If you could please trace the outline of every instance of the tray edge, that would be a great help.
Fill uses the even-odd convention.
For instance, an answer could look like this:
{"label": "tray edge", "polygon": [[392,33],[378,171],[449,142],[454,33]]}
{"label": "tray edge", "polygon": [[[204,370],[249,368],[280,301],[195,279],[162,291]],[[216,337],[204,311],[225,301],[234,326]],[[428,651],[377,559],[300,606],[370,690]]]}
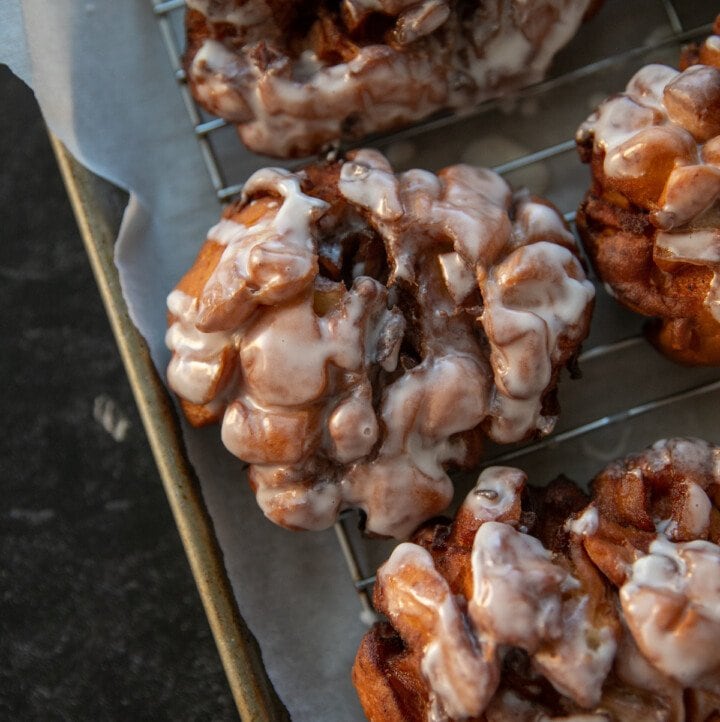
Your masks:
{"label": "tray edge", "polygon": [[268,678],[257,642],[240,614],[223,562],[223,557],[195,475],[185,453],[179,422],[167,392],[154,367],[145,341],[131,320],[121,291],[118,273],[113,257],[115,240],[119,226],[119,218],[112,219],[100,199],[119,198],[121,191],[80,164],[53,133],[48,133],[86,250],[135,399],[145,430],[218,650],[241,720],[263,721],[290,720],[289,715]]}

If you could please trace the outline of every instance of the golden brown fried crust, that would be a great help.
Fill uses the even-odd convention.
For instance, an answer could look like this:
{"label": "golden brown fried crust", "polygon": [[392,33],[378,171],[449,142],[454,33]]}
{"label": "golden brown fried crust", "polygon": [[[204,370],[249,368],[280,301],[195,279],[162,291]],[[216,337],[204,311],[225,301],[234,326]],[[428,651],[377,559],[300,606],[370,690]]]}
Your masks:
{"label": "golden brown fried crust", "polygon": [[687,718],[689,722],[720,722],[720,696],[712,694],[699,692],[692,690],[688,690],[685,696],[685,700],[687,712]]}
{"label": "golden brown fried crust", "polygon": [[[208,280],[217,266],[225,249],[223,245],[208,239],[201,248],[193,264],[177,284],[176,289],[193,298],[199,298]],[[254,225],[268,210],[272,198],[266,197],[245,205],[237,202],[228,206],[223,213],[223,217],[248,226]],[[203,404],[196,404],[180,397],[181,408],[188,422],[195,427],[201,427],[217,423],[222,417],[225,410],[223,406],[219,406],[214,410]],[[229,349],[223,352],[222,372],[214,384],[214,388],[222,387],[235,371],[236,360],[235,356]],[[167,317],[168,326],[172,325],[176,319],[169,311]],[[210,389],[213,396],[215,389]]]}
{"label": "golden brown fried crust", "polygon": [[561,476],[546,487],[529,487],[526,491],[529,501],[526,505],[530,510],[522,519],[523,525],[532,530],[532,534],[538,538],[546,548],[556,552],[565,552],[567,548],[568,536],[565,526],[568,518],[575,515],[587,506],[589,498],[573,481],[565,477]]}
{"label": "golden brown fried crust", "polygon": [[[629,567],[637,557],[638,552],[647,553],[650,546],[657,537],[657,520],[665,520],[673,523],[672,540],[682,542],[703,539],[716,544],[720,543],[720,512],[718,508],[718,485],[712,482],[716,455],[707,444],[708,453],[704,462],[693,467],[684,460],[681,445],[675,440],[670,440],[610,465],[595,478],[592,485],[594,502],[599,512],[599,528],[597,533],[585,539],[584,546],[592,560],[616,586],[622,585]],[[688,524],[688,515],[692,513],[695,502],[692,496],[692,485],[696,485],[705,491],[711,502],[708,527],[700,531]]]}
{"label": "golden brown fried crust", "polygon": [[352,675],[363,708],[377,710],[377,719],[381,719],[385,722],[420,722],[424,721],[423,712],[427,704],[427,694],[421,687],[418,676],[412,673],[414,660],[410,660],[401,639],[388,623],[378,623],[373,629],[373,633],[364,637],[354,665]]}
{"label": "golden brown fried crust", "polygon": [[[408,646],[390,624],[381,621],[364,636],[355,661],[352,676],[366,715],[371,722],[424,722],[429,719],[431,700],[421,669],[423,650],[417,646]],[[570,480],[561,478],[542,488],[533,488],[525,497],[523,505],[516,503],[502,519],[511,523],[528,525],[530,534],[538,537],[563,565],[578,579],[591,598],[592,617],[614,626],[616,613],[609,588],[578,542],[570,546],[566,520],[586,505],[589,498]],[[435,567],[446,580],[462,609],[472,594],[472,572],[470,568],[470,555],[479,522],[461,510],[453,522],[445,519],[428,522],[415,533],[410,541],[423,547],[432,556]],[[537,714],[564,715],[578,710],[543,677],[533,670],[526,654],[516,649],[508,652],[503,662],[501,686],[484,715],[463,719],[467,722],[510,722],[499,699],[504,694],[512,694],[525,704],[531,704]],[[379,610],[387,609],[381,585],[375,584],[374,605]]]}
{"label": "golden brown fried crust", "polygon": [[184,415],[191,426],[199,428],[217,423],[222,416],[222,411],[214,413],[204,405],[200,404],[195,404],[180,398],[180,404]]}
{"label": "golden brown fried crust", "polygon": [[[502,95],[541,79],[550,58],[569,39],[570,31],[596,11],[602,0],[544,0],[531,3],[459,3],[454,0],[379,2],[308,0],[196,0],[186,14],[187,44],[183,62],[189,87],[197,102],[209,111],[236,125],[241,139],[253,151],[278,157],[300,157],[314,154],[341,140],[351,140],[408,125],[443,109],[467,108],[485,99]],[[501,59],[486,50],[503,43],[518,50]],[[338,66],[353,63],[347,71]]]}
{"label": "golden brown fried crust", "polygon": [[[476,466],[486,437],[505,442],[549,432],[558,414],[555,387],[561,367],[571,361],[588,330],[594,292],[578,259],[571,234],[551,204],[510,188],[496,173],[467,166],[451,166],[435,176],[420,170],[398,175],[377,151],[359,150],[341,160],[316,163],[294,173],[264,168],[247,182],[244,199],[228,207],[191,268],[170,296],[168,346],[174,352],[168,370],[169,385],[187,401],[182,405],[193,425],[204,425],[222,417],[222,438],[229,451],[252,465],[248,475],[268,516],[290,529],[331,524],[342,505],[360,507],[366,512],[368,533],[407,536],[422,520],[446,509],[453,486],[445,471]],[[569,295],[574,299],[561,327],[536,324],[537,314],[548,314]],[[417,437],[426,454],[437,455],[437,465],[418,465],[409,450]],[[507,343],[514,343],[510,367],[503,363]],[[503,411],[516,397],[522,402],[509,413]]]}
{"label": "golden brown fried crust", "polygon": [[[671,439],[609,465],[592,481],[592,501],[571,481],[561,477],[544,488],[529,488],[524,495],[522,506],[514,504],[500,520],[526,528],[552,553],[554,563],[565,567],[580,583],[591,610],[590,618],[598,627],[614,629],[620,644],[616,665],[607,674],[598,711],[604,711],[609,722],[624,722],[630,719],[697,722],[715,722],[720,715],[717,677],[705,677],[695,686],[684,688],[657,670],[641,673],[644,662],[622,618],[618,590],[627,580],[634,562],[649,552],[652,543],[658,539],[657,524],[662,524],[672,542],[680,543],[701,539],[717,544],[720,539],[720,478],[716,467],[720,448],[699,440]],[[375,625],[364,637],[353,668],[353,680],[370,722],[409,720],[423,722],[431,718],[431,692],[422,669],[425,648],[405,632],[403,638],[387,621]],[[582,709],[558,691],[533,666],[530,656],[518,648],[508,649],[502,661],[500,685],[483,714],[471,722],[503,722],[546,719],[593,712]],[[480,523],[463,505],[454,521],[438,520],[425,524],[410,540],[431,554],[435,568],[447,582],[462,612],[473,594],[470,558],[474,538]],[[697,487],[711,499],[710,522],[705,529],[690,526],[698,500]],[[389,581],[381,568],[374,592],[375,607],[383,613],[398,614],[388,610]],[[581,523],[588,511],[596,513],[595,522],[583,531]],[[397,570],[411,584],[413,570],[404,565]],[[522,717],[512,716],[503,700],[509,696],[515,700],[513,710]]]}
{"label": "golden brown fried crust", "polygon": [[576,219],[577,227],[595,270],[604,282],[611,286],[618,299],[633,310],[648,315],[667,316],[671,318],[692,318],[702,311],[702,299],[710,284],[712,273],[708,268],[673,263],[672,275],[658,267],[653,258],[653,246],[656,229],[650,222],[648,212],[630,203],[622,197],[625,207],[619,204],[619,193],[605,192],[594,186],[581,203]]}
{"label": "golden brown fried crust", "polygon": [[709,268],[690,264],[674,263],[662,268],[653,260],[653,249],[656,230],[649,220],[649,213],[625,201],[627,208],[618,205],[618,193],[605,193],[594,187],[585,197],[578,210],[576,220],[578,230],[596,273],[621,303],[637,313],[660,317],[647,326],[648,337],[660,351],[677,362],[686,365],[720,365],[720,327],[702,302],[712,283],[713,273]]}
{"label": "golden brown fried crust", "polygon": [[[193,264],[177,284],[176,289],[185,293],[189,296],[196,298],[200,296],[208,280],[217,266],[226,246],[208,239],[201,248]],[[268,211],[274,202],[272,196],[266,196],[247,203],[237,202],[230,205],[223,211],[222,218],[250,227],[259,221]]]}
{"label": "golden brown fried crust", "polygon": [[[693,43],[683,48],[681,55],[679,66],[682,71],[693,65],[702,64],[720,67],[720,51],[715,47],[706,41],[702,43]],[[712,35],[716,36],[720,36],[720,14],[713,23]]]}
{"label": "golden brown fried crust", "polygon": [[[620,303],[634,311],[655,318],[646,328],[647,336],[656,348],[674,361],[688,365],[720,365],[720,324],[705,301],[711,291],[717,264],[703,261],[684,262],[667,258],[665,249],[655,254],[658,235],[669,228],[660,221],[672,172],[683,165],[712,174],[717,167],[715,127],[707,124],[717,104],[717,72],[709,69],[688,79],[682,76],[668,84],[662,99],[675,126],[662,125],[664,114],[657,115],[652,132],[636,142],[637,163],[642,160],[644,171],[640,176],[607,175],[604,166],[606,153],[594,137],[593,116],[582,126],[578,136],[578,149],[582,161],[590,164],[593,181],[578,210],[577,227],[596,273]],[[714,24],[715,35],[711,40],[684,48],[680,66],[682,71],[696,64],[720,67],[717,34],[720,30],[719,15]],[[702,82],[709,108],[692,107],[685,94],[699,94]],[[691,219],[685,228],[703,230],[714,225],[711,221]],[[621,97],[637,100],[637,86],[632,94],[628,85],[628,92]],[[638,106],[628,99],[627,111],[639,113]],[[698,128],[707,129],[709,136],[698,135]],[[696,134],[695,140],[689,132],[676,132],[680,127]],[[601,108],[615,101],[611,97]],[[685,232],[682,227],[670,231]]]}

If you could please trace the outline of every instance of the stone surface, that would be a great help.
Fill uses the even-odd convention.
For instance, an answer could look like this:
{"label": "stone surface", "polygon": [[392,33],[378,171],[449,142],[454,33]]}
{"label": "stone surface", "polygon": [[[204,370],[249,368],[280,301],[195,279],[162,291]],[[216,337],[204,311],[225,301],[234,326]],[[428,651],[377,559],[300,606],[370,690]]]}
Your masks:
{"label": "stone surface", "polygon": [[6,70],[0,69],[0,260],[0,473],[0,719],[87,720],[122,719],[225,720],[238,718],[185,556],[156,470],[34,99],[29,91]]}

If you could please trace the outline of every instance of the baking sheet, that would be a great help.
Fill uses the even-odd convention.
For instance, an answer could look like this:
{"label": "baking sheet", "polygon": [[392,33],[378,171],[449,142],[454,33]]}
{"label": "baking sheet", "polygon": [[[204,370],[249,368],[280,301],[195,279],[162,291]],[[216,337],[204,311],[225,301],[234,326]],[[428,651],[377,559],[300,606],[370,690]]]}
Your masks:
{"label": "baking sheet", "polygon": [[[191,261],[219,210],[164,51],[149,2],[6,0],[0,11],[0,58],[32,83],[50,127],[84,164],[132,193],[116,249],[120,277],[133,319],[147,339],[158,368],[164,369],[165,296]],[[261,644],[267,670],[295,720],[354,720],[362,717],[349,681],[349,670],[363,627],[357,600],[332,531],[316,534],[295,534],[276,528],[264,519],[243,479],[242,465],[222,449],[216,429],[186,430],[185,437],[225,558],[226,566],[241,610]],[[620,89],[635,69],[652,58],[672,62],[677,50],[668,48],[597,67],[592,74],[507,106],[424,131],[375,143],[402,167],[420,165],[433,169],[461,160],[492,165],[568,139],[596,101],[608,93]],[[717,369],[679,369],[640,343],[586,362],[582,381],[562,383],[562,430],[719,378]],[[561,472],[586,480],[610,458],[642,446],[660,436],[695,433],[720,442],[715,413],[720,395],[717,391],[665,407],[622,425],[613,425],[521,458],[520,464],[538,484]],[[626,1],[608,0],[601,14],[557,60],[558,73],[629,50],[642,38],[651,43],[671,32],[668,16],[661,0],[636,0],[628,18]],[[533,191],[547,194],[566,211],[573,209],[587,182],[587,172],[569,152],[508,175],[510,181],[527,183]],[[588,348],[636,335],[642,321],[618,307],[599,289],[597,311]],[[229,128],[213,141],[226,160],[228,179],[240,180],[266,162],[241,150]],[[712,20],[714,2],[675,3],[685,27]],[[362,544],[360,553],[369,570],[386,555],[390,544]]]}

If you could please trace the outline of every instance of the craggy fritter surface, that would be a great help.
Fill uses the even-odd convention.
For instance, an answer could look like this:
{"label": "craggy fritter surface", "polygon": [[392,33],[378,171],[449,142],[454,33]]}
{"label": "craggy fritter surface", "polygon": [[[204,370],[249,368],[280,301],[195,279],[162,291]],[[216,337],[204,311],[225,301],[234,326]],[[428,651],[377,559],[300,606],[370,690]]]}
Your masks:
{"label": "craggy fritter surface", "polygon": [[577,226],[594,267],[610,292],[628,308],[656,319],[648,326],[648,336],[657,348],[677,362],[690,365],[719,365],[720,359],[720,17],[707,41],[684,49],[680,73],[666,66],[650,65],[637,72],[624,93],[607,99],[581,126],[576,138],[582,160],[590,164],[593,182],[577,213]]}
{"label": "craggy fritter surface", "polygon": [[297,157],[313,154],[341,139],[349,140],[407,125],[443,109],[465,108],[490,97],[498,97],[540,80],[555,53],[571,38],[586,12],[598,6],[593,0],[505,0],[495,3],[442,0],[188,0],[186,66],[189,85],[196,100],[208,110],[236,125],[240,137],[252,151],[278,157]]}
{"label": "craggy fritter surface", "polygon": [[545,488],[524,488],[525,475],[517,469],[497,467],[485,470],[453,521],[432,521],[416,532],[410,544],[401,544],[378,573],[374,599],[377,610],[388,617],[364,636],[354,665],[353,680],[370,722],[424,722],[437,719],[494,722],[555,720],[600,721],[715,722],[720,718],[720,447],[695,439],[669,439],[610,465],[595,478],[589,499],[573,482],[560,478]]}
{"label": "craggy fritter surface", "polygon": [[221,420],[223,442],[232,453],[250,463],[249,480],[265,513],[278,524],[295,529],[321,529],[331,525],[343,508],[358,507],[365,513],[368,533],[402,538],[448,506],[454,491],[447,471],[476,465],[484,438],[506,443],[550,433],[557,419],[556,382],[561,368],[573,360],[587,333],[594,294],[576,254],[573,238],[557,211],[550,203],[521,192],[514,194],[502,178],[489,171],[458,164],[434,174],[417,169],[397,175],[379,152],[359,149],[340,161],[314,164],[294,173],[264,168],[247,181],[244,198],[226,210],[220,223],[213,228],[195,263],[168,298],[169,326],[166,342],[173,352],[167,380],[180,397],[187,417],[195,426]]}

